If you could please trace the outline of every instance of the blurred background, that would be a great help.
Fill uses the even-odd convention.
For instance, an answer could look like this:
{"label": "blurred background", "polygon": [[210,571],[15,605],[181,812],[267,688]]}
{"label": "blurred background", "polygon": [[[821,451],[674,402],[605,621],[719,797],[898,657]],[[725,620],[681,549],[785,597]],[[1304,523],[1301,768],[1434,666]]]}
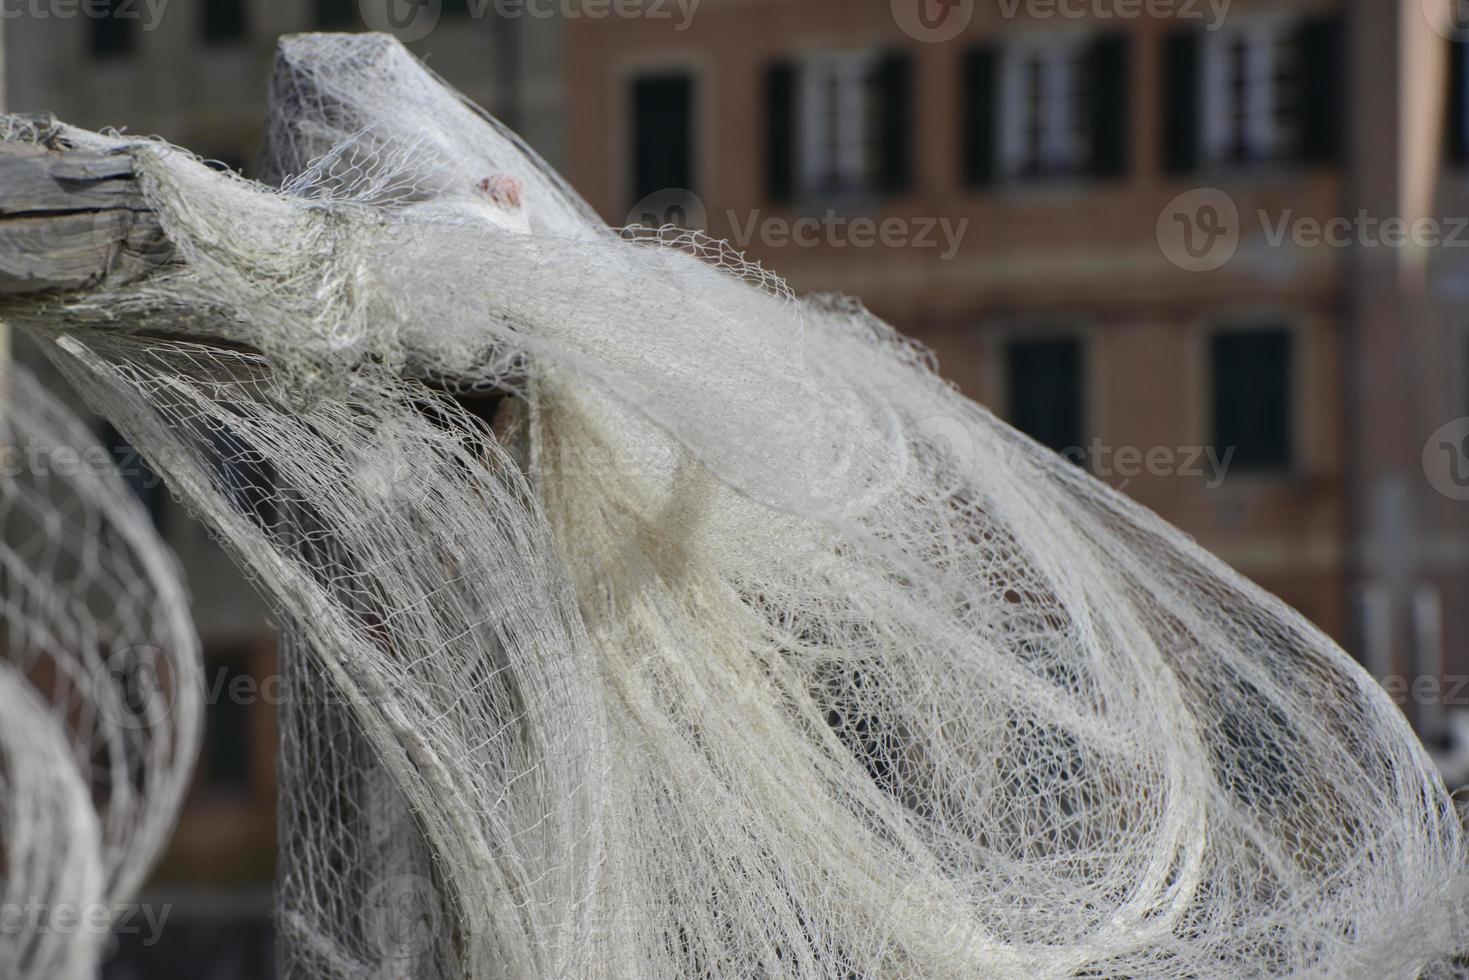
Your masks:
{"label": "blurred background", "polygon": [[[784,275],[798,292],[848,292],[935,352],[941,371],[970,396],[1197,537],[1203,545],[1318,623],[1381,680],[1425,740],[1452,789],[1469,783],[1469,73],[1469,4],[1439,0],[173,0],[3,0],[4,104],[10,111],[48,111],[76,125],[158,135],[253,177],[276,37],[294,31],[392,29],[439,73],[522,134],[610,223],[699,226]],[[164,927],[120,936],[107,977],[263,978],[272,975],[276,659],[265,607],[218,549],[113,432],[98,427],[186,566],[206,653],[209,727],[195,785],[171,853],[142,901],[168,913]]]}

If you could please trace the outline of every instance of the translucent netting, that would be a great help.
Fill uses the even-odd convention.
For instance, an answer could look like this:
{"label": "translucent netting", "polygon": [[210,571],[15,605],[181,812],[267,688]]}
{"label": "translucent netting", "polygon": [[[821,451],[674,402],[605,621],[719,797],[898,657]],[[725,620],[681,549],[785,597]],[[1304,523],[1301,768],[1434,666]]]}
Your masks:
{"label": "translucent netting", "polygon": [[182,263],[176,270],[30,317],[81,385],[238,556],[276,603],[289,636],[280,925],[287,975],[548,978],[1417,976],[1464,951],[1464,843],[1452,803],[1410,728],[1372,680],[1315,628],[1150,514],[1009,428],[938,380],[924,354],[848,299],[795,299],[776,278],[697,238],[612,232],[521,144],[382,36],[298,36],[282,42],[272,102],[269,164],[280,191],[221,176],[169,146],[68,132],[77,143],[132,152]]}
{"label": "translucent netting", "polygon": [[106,920],[120,904],[131,900],[165,844],[191,771],[198,738],[201,702],[197,645],[176,568],[143,509],[113,469],[112,456],[69,411],[16,364],[0,374],[0,729],[0,976],[22,980],[62,980],[92,977],[108,938]]}

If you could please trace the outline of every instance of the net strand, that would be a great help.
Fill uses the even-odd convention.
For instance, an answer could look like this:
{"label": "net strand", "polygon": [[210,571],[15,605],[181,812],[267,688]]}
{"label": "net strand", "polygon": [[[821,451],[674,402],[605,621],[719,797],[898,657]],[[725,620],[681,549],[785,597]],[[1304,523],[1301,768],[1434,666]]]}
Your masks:
{"label": "net strand", "polygon": [[302,35],[283,40],[274,75],[267,168],[279,189],[220,176],[172,146],[67,130],[73,143],[136,155],[148,198],[183,261],[177,269],[28,317],[75,383],[141,450],[275,603],[286,636],[279,915],[286,977],[823,978],[1414,976],[1451,969],[1466,947],[1463,834],[1451,800],[1413,731],[1374,681],[1319,630],[1144,509],[1008,427],[938,378],[929,355],[848,298],[804,297],[727,247],[677,231],[612,231],[516,138],[381,35]]}

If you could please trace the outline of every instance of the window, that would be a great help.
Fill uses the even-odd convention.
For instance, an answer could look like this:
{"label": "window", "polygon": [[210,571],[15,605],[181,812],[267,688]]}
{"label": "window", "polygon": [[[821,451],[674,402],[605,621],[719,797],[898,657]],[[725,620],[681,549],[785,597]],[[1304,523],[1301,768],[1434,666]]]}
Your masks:
{"label": "window", "polygon": [[[1451,372],[1453,377],[1451,401],[1454,416],[1469,417],[1469,328],[1462,328],[1450,340],[1448,355],[1452,362]],[[1466,445],[1465,454],[1469,459],[1469,445]]]}
{"label": "window", "polygon": [[655,192],[673,189],[693,190],[693,80],[686,72],[671,72],[641,77],[633,81],[631,97],[632,198],[637,202]]}
{"label": "window", "polygon": [[1000,156],[1002,174],[1011,178],[1075,174],[1083,169],[1089,154],[1088,137],[1085,128],[1087,90],[1079,44],[1050,43],[1043,45],[1007,45],[1002,60],[1000,112],[1001,125]]}
{"label": "window", "polygon": [[1011,341],[1005,351],[1005,380],[1008,421],[1016,428],[1057,452],[1067,453],[1074,461],[1081,461],[1084,436],[1084,397],[1082,344],[1077,338],[1043,338]]}
{"label": "window", "polygon": [[1447,110],[1445,145],[1450,162],[1462,166],[1469,162],[1469,72],[1466,67],[1469,43],[1452,39],[1450,46]]}
{"label": "window", "polygon": [[1211,338],[1209,356],[1210,388],[1212,403],[1212,444],[1221,459],[1229,452],[1231,470],[1287,470],[1292,462],[1292,385],[1293,357],[1290,331],[1281,328],[1221,331]]}
{"label": "window", "polygon": [[103,422],[99,437],[111,454],[120,476],[143,505],[157,528],[162,528],[168,494],[160,478],[154,473],[141,456],[111,423]]}
{"label": "window", "polygon": [[276,484],[274,468],[259,451],[222,421],[207,417],[202,424],[210,444],[208,462],[218,489],[227,494],[239,513],[261,528],[269,528],[274,524],[276,515]]}
{"label": "window", "polygon": [[324,30],[352,30],[358,28],[358,0],[315,0],[314,20],[317,27]]}
{"label": "window", "polygon": [[1166,38],[1164,56],[1165,170],[1175,173],[1189,172],[1199,165],[1238,167],[1280,162],[1331,163],[1339,157],[1343,97],[1339,22],[1332,16],[1301,19],[1282,17],[1236,19],[1215,31],[1180,30]]}
{"label": "window", "polygon": [[1116,177],[1125,173],[1129,156],[1130,42],[1126,34],[1081,35],[1074,34],[1009,40],[1002,45],[976,46],[966,53],[963,74],[964,175],[969,186],[984,185],[997,177],[1010,182],[1081,176]]}
{"label": "window", "polygon": [[203,37],[206,43],[217,44],[225,44],[238,41],[243,37],[245,30],[245,0],[205,0],[203,15]]}
{"label": "window", "polygon": [[134,42],[133,28],[136,23],[137,11],[131,11],[124,0],[95,0],[90,20],[91,30],[91,52],[94,57],[100,59],[124,56],[132,50]]}
{"label": "window", "polygon": [[1291,158],[1300,144],[1300,135],[1301,65],[1292,39],[1277,22],[1265,22],[1217,31],[1208,36],[1203,51],[1203,75],[1202,136],[1205,159],[1214,163],[1237,163]]}
{"label": "window", "polygon": [[259,688],[250,674],[246,656],[231,652],[209,657],[206,678],[208,705],[205,722],[202,768],[206,784],[212,792],[231,795],[246,795],[250,787],[250,716],[252,705],[259,700]]}
{"label": "window", "polygon": [[905,191],[909,181],[910,62],[906,54],[871,51],[841,51],[806,55],[798,61],[780,63],[770,69],[767,85],[767,151],[770,195],[773,200],[850,198]]}
{"label": "window", "polygon": [[822,196],[865,191],[874,186],[880,171],[880,134],[876,128],[875,107],[878,101],[870,55],[840,54],[808,61],[798,79],[798,191],[804,196]]}

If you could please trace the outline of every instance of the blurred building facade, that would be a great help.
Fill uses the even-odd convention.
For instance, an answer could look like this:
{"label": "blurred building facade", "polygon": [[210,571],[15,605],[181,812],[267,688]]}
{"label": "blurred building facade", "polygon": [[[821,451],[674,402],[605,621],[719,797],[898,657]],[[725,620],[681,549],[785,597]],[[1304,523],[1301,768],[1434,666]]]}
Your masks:
{"label": "blurred building facade", "polygon": [[[936,351],[942,371],[973,397],[1163,515],[1322,626],[1385,680],[1399,679],[1404,709],[1442,752],[1450,782],[1469,782],[1469,770],[1450,745],[1456,711],[1469,703],[1469,477],[1469,371],[1469,252],[1456,250],[1458,216],[1469,215],[1469,75],[1457,37],[1419,0],[1183,0],[1169,5],[1110,0],[714,0],[645,3],[642,16],[502,17],[505,6],[444,0],[438,27],[409,45],[452,83],[518,130],[614,224],[691,218],[786,276],[798,291],[846,291]],[[110,968],[113,976],[264,977],[270,969],[269,893],[274,841],[274,641],[263,606],[201,529],[132,461],[139,487],[186,566],[208,659],[209,729],[198,783],[154,897],[174,906],[166,952],[131,949]],[[5,21],[6,108],[157,135],[254,175],[275,37],[300,30],[363,28],[356,0],[171,0],[148,30],[139,19],[25,16]],[[1439,222],[1437,244],[1389,244],[1385,220]]]}
{"label": "blurred building facade", "polygon": [[[363,16],[385,6],[385,0],[94,0],[14,6],[22,16],[7,17],[6,68],[7,99],[11,111],[50,111],[64,121],[88,128],[115,127],[140,135],[156,135],[253,177],[262,142],[265,102],[278,37],[304,31],[362,31],[368,26]],[[435,71],[515,129],[552,164],[559,162],[564,129],[559,19],[548,17],[498,16],[503,7],[487,0],[433,0],[432,8],[442,11],[433,30],[409,44]],[[117,7],[125,16],[87,16],[83,9],[106,10]]]}
{"label": "blurred building facade", "polygon": [[1443,706],[1469,707],[1460,679],[1469,671],[1469,504],[1451,495],[1469,482],[1469,444],[1451,421],[1469,414],[1469,259],[1466,211],[1464,76],[1453,29],[1420,0],[1236,0],[1232,3],[707,0],[680,30],[650,18],[581,19],[567,24],[568,158],[570,179],[613,224],[692,220],[784,275],[799,292],[846,291],[937,353],[941,371],[980,402],[1155,510],[1323,627],[1383,678],[1442,758],[1450,781],[1469,781]]}
{"label": "blurred building facade", "polygon": [[[276,710],[280,694],[275,640],[265,605],[200,523],[191,518],[113,430],[74,402],[102,436],[184,566],[204,649],[207,708],[205,740],[195,782],[168,855],[141,901],[168,912],[165,941],[145,944],[146,936],[120,937],[122,948],[105,969],[108,978],[189,976],[215,980],[259,980],[274,974],[272,895],[275,857]],[[313,30],[363,31],[374,7],[351,0],[167,0],[163,3],[34,4],[4,18],[4,108],[19,112],[45,112],[84,128],[116,127],[140,135],[157,135],[249,177],[257,174],[276,39],[283,34]],[[559,19],[540,17],[498,17],[496,5],[448,1],[434,29],[409,46],[438,73],[512,126],[556,166],[564,131]],[[15,338],[14,354],[62,393],[67,383],[21,338]]]}

